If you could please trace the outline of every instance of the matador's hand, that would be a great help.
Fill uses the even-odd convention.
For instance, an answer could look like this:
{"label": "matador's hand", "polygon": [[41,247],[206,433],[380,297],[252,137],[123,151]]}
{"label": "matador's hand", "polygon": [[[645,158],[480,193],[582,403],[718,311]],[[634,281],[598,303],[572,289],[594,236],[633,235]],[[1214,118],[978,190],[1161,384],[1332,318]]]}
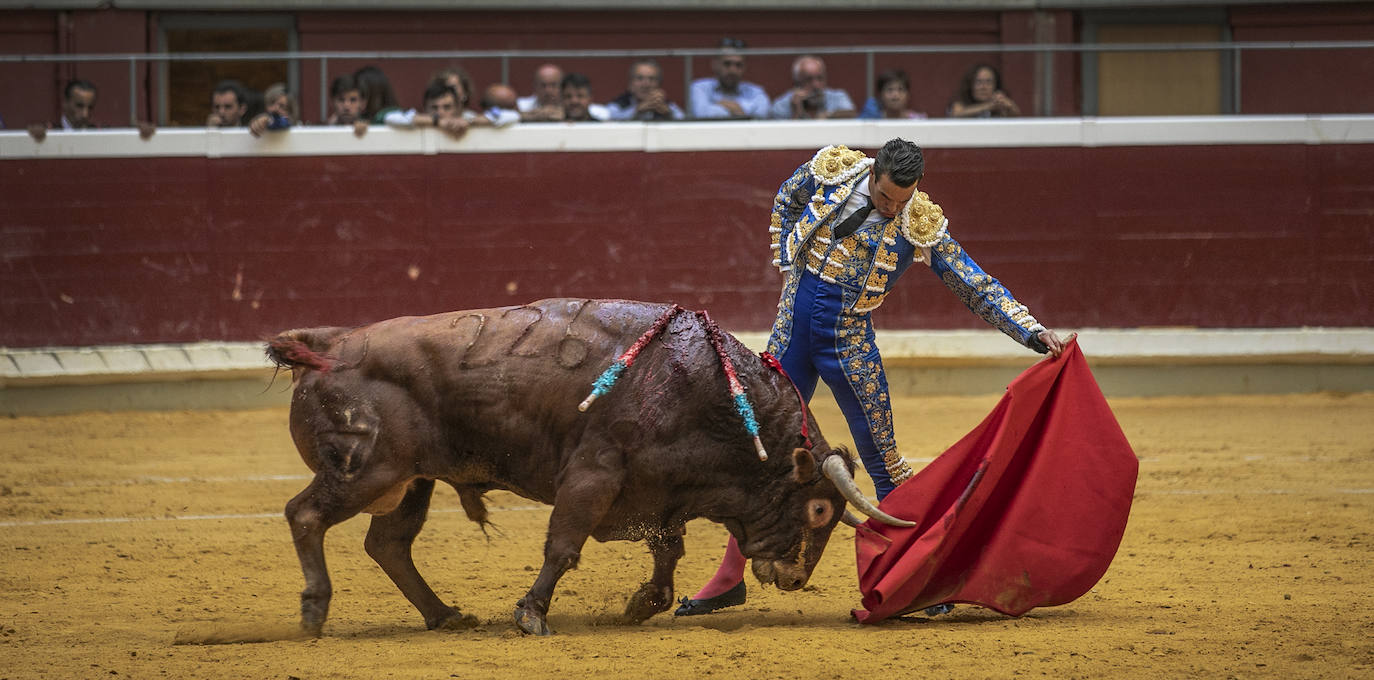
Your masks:
{"label": "matador's hand", "polygon": [[[1046,329],[1039,332],[1037,336],[1045,345],[1053,356],[1057,357],[1061,355],[1065,348],[1066,342],[1057,335],[1053,330]],[[1070,340],[1077,335],[1075,334],[1070,336]]]}

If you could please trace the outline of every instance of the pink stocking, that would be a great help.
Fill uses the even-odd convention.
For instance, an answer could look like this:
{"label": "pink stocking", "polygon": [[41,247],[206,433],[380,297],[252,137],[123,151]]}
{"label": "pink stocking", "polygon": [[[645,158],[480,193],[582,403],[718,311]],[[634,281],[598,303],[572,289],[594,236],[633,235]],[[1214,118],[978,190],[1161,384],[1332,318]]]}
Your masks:
{"label": "pink stocking", "polygon": [[708,583],[703,586],[693,599],[708,599],[724,593],[742,582],[747,559],[740,552],[738,544],[735,538],[731,536],[721,563],[717,571]]}

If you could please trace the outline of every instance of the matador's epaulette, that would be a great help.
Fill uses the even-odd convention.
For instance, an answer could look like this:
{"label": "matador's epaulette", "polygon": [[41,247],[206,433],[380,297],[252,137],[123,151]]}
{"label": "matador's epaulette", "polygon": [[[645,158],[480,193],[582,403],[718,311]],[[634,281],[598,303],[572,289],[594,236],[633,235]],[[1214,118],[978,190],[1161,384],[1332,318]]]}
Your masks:
{"label": "matador's epaulette", "polygon": [[905,208],[898,216],[898,227],[903,236],[915,246],[928,248],[934,246],[946,235],[948,220],[944,217],[942,207],[931,201],[926,193],[918,191],[912,197]]}
{"label": "matador's epaulette", "polygon": [[860,151],[850,149],[842,145],[832,145],[821,149],[813,158],[810,164],[811,173],[824,185],[833,186],[841,184],[853,178],[870,167],[874,161]]}

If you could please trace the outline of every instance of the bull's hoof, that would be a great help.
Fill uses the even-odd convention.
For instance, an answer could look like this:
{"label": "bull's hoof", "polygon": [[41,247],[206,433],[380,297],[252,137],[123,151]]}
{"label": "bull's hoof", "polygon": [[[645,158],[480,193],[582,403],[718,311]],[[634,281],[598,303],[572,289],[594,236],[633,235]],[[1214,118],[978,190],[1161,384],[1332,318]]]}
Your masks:
{"label": "bull's hoof", "polygon": [[652,583],[645,583],[631,597],[626,607],[624,617],[628,623],[640,623],[659,613],[666,611],[671,607],[673,591],[671,587],[660,587]]}
{"label": "bull's hoof", "polygon": [[427,622],[427,627],[431,630],[466,630],[481,626],[480,621],[474,616],[470,614],[462,614],[456,609],[451,609],[448,614],[433,622]]}
{"label": "bull's hoof", "polygon": [[549,628],[543,616],[524,607],[519,607],[514,612],[514,616],[515,622],[522,632],[532,635],[541,636],[553,635],[553,631]]}
{"label": "bull's hoof", "polygon": [[300,624],[300,636],[307,638],[318,638],[322,636],[323,621],[312,621],[303,619]]}

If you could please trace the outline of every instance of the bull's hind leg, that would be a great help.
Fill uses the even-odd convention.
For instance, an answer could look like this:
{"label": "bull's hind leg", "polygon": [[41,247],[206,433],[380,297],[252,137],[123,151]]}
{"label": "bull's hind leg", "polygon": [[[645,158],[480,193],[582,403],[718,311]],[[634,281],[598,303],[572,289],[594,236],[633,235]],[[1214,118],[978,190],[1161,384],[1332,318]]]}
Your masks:
{"label": "bull's hind leg", "polygon": [[319,472],[307,487],[287,503],[285,512],[306,584],[301,593],[302,631],[308,635],[319,636],[328,614],[332,589],[324,554],[324,536],[328,529],[358,514],[406,481],[384,477],[370,478],[365,476],[344,482],[331,472]]}
{"label": "bull's hind leg", "polygon": [[435,481],[427,479],[415,479],[401,502],[391,513],[373,517],[365,541],[366,552],[372,557],[423,616],[429,629],[445,628],[449,629],[471,627],[478,623],[474,617],[461,615],[459,611],[441,601],[417,570],[412,557],[412,544],[424,525]]}
{"label": "bull's hind leg", "polygon": [[649,536],[646,542],[653,556],[654,568],[650,581],[644,583],[628,602],[624,617],[631,622],[638,623],[669,609],[673,603],[674,589],[674,574],[677,563],[684,553],[683,542],[679,534]]}
{"label": "bull's hind leg", "polygon": [[600,455],[564,471],[562,483],[556,493],[554,507],[551,513],[543,566],[533,586],[518,603],[514,615],[517,625],[526,633],[537,635],[553,634],[545,622],[554,587],[565,572],[577,566],[582,548],[594,529],[599,525],[619,492],[623,474],[618,452],[607,451],[601,454],[615,460],[613,464],[601,465]]}
{"label": "bull's hind leg", "polygon": [[305,489],[287,503],[285,512],[291,531],[293,542],[307,583],[301,593],[301,626],[304,634],[319,636],[327,616],[332,595],[332,589],[324,554],[324,535],[329,528],[357,514],[363,508],[333,501],[338,496],[329,492],[337,485],[322,480],[322,476],[318,474]]}

